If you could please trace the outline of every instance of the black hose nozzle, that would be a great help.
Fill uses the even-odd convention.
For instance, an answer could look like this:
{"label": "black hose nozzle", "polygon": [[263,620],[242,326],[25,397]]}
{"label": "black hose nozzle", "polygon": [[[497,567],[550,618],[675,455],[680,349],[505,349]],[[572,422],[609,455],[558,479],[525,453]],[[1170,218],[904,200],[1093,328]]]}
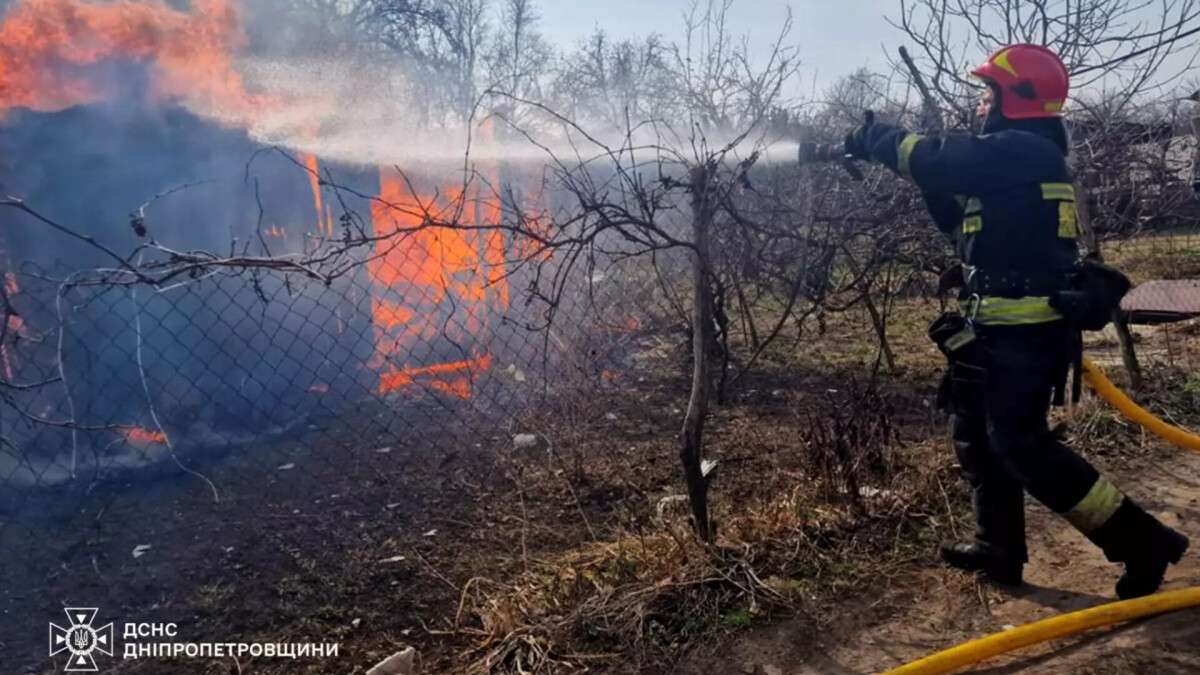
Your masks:
{"label": "black hose nozzle", "polygon": [[799,144],[798,161],[802,164],[806,164],[827,161],[836,161],[841,163],[849,175],[856,181],[862,181],[864,178],[862,173],[854,163],[852,158],[846,153],[844,144],[829,144],[805,142]]}
{"label": "black hose nozzle", "polygon": [[839,143],[837,144],[803,142],[799,144],[798,157],[798,161],[803,164],[808,163],[826,161],[838,161],[845,157],[844,145]]}

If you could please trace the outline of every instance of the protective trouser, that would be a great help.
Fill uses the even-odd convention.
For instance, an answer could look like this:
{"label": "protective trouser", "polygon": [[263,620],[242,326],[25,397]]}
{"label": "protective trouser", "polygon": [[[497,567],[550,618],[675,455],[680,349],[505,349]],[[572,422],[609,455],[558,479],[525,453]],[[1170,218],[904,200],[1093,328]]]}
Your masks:
{"label": "protective trouser", "polygon": [[1061,385],[1070,356],[1070,336],[1063,322],[1022,326],[985,326],[978,329],[981,348],[973,351],[972,362],[951,364],[947,381],[955,451],[972,488],[977,525],[976,543],[1005,559],[1027,562],[1023,496],[1025,491],[1070,522],[1102,550],[1111,562],[1129,562],[1148,548],[1153,549],[1170,531],[1128,498],[1086,461],[1061,442],[1048,428],[1047,417],[1054,388]]}

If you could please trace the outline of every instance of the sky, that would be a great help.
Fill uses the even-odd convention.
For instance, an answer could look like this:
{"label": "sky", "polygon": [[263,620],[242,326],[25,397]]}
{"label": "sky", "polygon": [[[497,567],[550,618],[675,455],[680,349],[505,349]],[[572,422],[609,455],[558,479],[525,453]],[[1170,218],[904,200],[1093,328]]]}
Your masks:
{"label": "sky", "polygon": [[[761,45],[762,52],[768,50],[777,37],[790,4],[794,22],[790,42],[799,48],[806,82],[827,83],[862,66],[873,66],[881,70],[886,63],[884,47],[894,51],[903,34],[886,23],[885,14],[894,14],[900,3],[893,0],[737,0],[730,13],[731,30],[737,35],[748,34],[752,46]],[[684,14],[692,0],[547,0],[539,3],[542,29],[551,40],[563,44],[574,44],[599,27],[616,39],[658,33],[670,39],[681,38]]]}
{"label": "sky", "polygon": [[[789,4],[793,11],[794,24],[790,42],[799,49],[804,83],[802,94],[810,93],[815,79],[817,93],[839,78],[864,66],[877,71],[887,71],[887,54],[895,57],[897,48],[906,43],[906,36],[887,21],[898,16],[900,1],[893,0],[737,0],[730,12],[731,29],[737,35],[745,34],[765,52],[777,37]],[[539,0],[538,7],[543,31],[551,40],[560,44],[575,44],[599,26],[615,39],[658,33],[669,39],[678,39],[682,36],[683,14],[693,0]],[[1152,2],[1143,11],[1143,19],[1152,25],[1160,18],[1157,4]],[[1172,57],[1169,67],[1182,67],[1192,55],[1190,50]],[[978,57],[981,62],[988,55],[980,53]]]}

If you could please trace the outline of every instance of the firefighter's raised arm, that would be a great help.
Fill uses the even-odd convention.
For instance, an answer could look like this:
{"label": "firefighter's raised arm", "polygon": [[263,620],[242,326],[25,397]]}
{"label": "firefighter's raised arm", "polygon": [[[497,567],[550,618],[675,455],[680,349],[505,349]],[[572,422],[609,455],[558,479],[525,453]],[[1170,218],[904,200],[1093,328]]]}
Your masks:
{"label": "firefighter's raised arm", "polygon": [[1051,143],[1023,134],[1002,131],[984,135],[957,134],[928,136],[911,132],[899,126],[876,123],[857,129],[846,140],[847,153],[859,158],[877,161],[915,183],[925,192],[973,195],[1004,190],[1011,186],[1059,175],[1063,164],[1062,156]]}

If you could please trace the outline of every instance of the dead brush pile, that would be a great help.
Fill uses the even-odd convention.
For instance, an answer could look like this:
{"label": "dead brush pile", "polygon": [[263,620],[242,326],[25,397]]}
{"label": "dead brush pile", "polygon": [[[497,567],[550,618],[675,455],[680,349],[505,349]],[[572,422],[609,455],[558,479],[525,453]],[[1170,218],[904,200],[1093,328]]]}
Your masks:
{"label": "dead brush pile", "polygon": [[[1141,455],[1165,443],[1123,416],[1120,412],[1095,396],[1089,395],[1067,418],[1069,429],[1076,446],[1092,453],[1108,456]],[[1200,375],[1189,369],[1162,364],[1143,369],[1143,390],[1136,392],[1126,391],[1137,403],[1168,423],[1194,431],[1200,431]],[[1109,373],[1119,387],[1125,388],[1128,383],[1121,377],[1122,373]]]}
{"label": "dead brush pile", "polygon": [[875,587],[903,562],[927,553],[928,543],[943,524],[954,522],[944,486],[954,481],[950,462],[937,441],[927,441],[896,451],[896,431],[889,426],[888,409],[873,392],[821,397],[820,409],[796,418],[810,421],[811,432],[801,440],[808,463],[790,489],[737,505],[722,500],[719,482],[713,512],[718,531],[712,543],[698,541],[686,520],[659,521],[640,532],[613,530],[603,540],[527,561],[523,570],[506,579],[477,576],[464,584],[454,629],[475,643],[463,657],[467,674],[567,673],[611,667],[621,673],[670,664],[698,637],[748,625],[774,613],[800,615],[817,627],[829,617],[816,609],[837,595]]}

